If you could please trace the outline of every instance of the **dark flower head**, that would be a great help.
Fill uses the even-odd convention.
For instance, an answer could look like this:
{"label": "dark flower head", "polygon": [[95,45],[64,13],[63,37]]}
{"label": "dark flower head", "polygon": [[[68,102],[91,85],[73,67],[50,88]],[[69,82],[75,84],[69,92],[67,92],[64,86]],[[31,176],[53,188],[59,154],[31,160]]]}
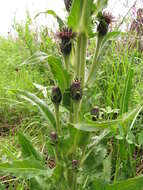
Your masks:
{"label": "dark flower head", "polygon": [[70,89],[71,93],[71,96],[73,100],[77,101],[81,100],[82,96],[82,90],[81,85],[81,81],[77,80],[75,80],[72,84]]}
{"label": "dark flower head", "polygon": [[113,15],[108,12],[103,12],[103,17],[106,23],[111,24],[113,21],[114,17],[112,16]]}
{"label": "dark flower head", "polygon": [[62,94],[60,88],[56,86],[54,86],[52,90],[51,96],[51,100],[55,105],[59,105],[62,99]]}
{"label": "dark flower head", "polygon": [[73,169],[76,169],[77,168],[79,163],[78,160],[72,160],[72,165]]}
{"label": "dark flower head", "polygon": [[75,37],[75,33],[71,31],[73,30],[66,28],[64,28],[63,31],[57,33],[57,37],[60,39],[61,39],[60,47],[61,51],[64,55],[66,55],[70,54],[72,47],[72,42],[71,40]]}
{"label": "dark flower head", "polygon": [[57,37],[62,40],[65,39],[70,39],[74,38],[76,34],[73,32],[72,33],[72,29],[67,28],[63,28],[63,30],[62,31],[57,33]]}
{"label": "dark flower head", "polygon": [[98,17],[99,23],[97,27],[97,30],[100,36],[103,36],[107,34],[109,26],[109,24],[111,24],[113,20],[113,16],[109,13],[105,12],[102,13],[100,12],[97,17]]}
{"label": "dark flower head", "polygon": [[72,4],[72,0],[64,0],[65,6],[67,11],[70,12],[70,9]]}

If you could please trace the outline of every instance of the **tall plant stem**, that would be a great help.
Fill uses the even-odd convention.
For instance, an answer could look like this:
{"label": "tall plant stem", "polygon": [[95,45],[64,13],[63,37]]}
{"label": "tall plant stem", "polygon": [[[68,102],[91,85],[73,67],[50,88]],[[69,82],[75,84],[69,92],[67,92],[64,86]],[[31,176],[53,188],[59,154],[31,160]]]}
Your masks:
{"label": "tall plant stem", "polygon": [[[85,75],[86,58],[87,41],[87,37],[85,33],[80,33],[82,34],[79,34],[77,42],[77,45],[75,59],[75,63],[76,67],[75,76],[76,77],[80,80],[81,80],[81,88],[83,88],[84,87]],[[79,120],[79,111],[81,106],[80,106],[82,101],[76,105],[74,105],[74,107],[76,106],[76,109],[74,109],[74,115],[76,115],[75,123],[76,122]]]}
{"label": "tall plant stem", "polygon": [[56,119],[56,123],[57,131],[59,135],[62,135],[62,133],[60,125],[59,112],[59,106],[57,105],[55,105],[55,111]]}
{"label": "tall plant stem", "polygon": [[81,79],[82,88],[84,86],[85,70],[86,61],[86,57],[87,41],[87,37],[85,33],[80,33],[77,40],[77,44],[76,51],[75,60],[76,70],[75,74],[78,79]]}
{"label": "tall plant stem", "polygon": [[69,70],[70,60],[70,55],[64,55],[64,57],[65,67],[67,71]]}
{"label": "tall plant stem", "polygon": [[99,55],[101,43],[103,38],[102,37],[98,37],[97,40],[96,50],[94,56],[90,71],[89,70],[88,80],[87,78],[87,83],[89,83],[89,82],[92,78],[95,73],[97,68]]}
{"label": "tall plant stem", "polygon": [[74,123],[78,123],[79,119],[79,108],[80,102],[78,102],[74,101],[73,104],[74,118]]}

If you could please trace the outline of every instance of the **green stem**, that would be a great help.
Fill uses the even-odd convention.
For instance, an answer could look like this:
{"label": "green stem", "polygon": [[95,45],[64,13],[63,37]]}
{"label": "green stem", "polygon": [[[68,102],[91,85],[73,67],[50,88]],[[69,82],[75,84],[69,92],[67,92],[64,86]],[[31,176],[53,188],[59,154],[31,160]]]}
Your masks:
{"label": "green stem", "polygon": [[87,83],[90,83],[88,82],[92,79],[93,75],[97,72],[96,71],[97,68],[99,55],[101,43],[103,38],[102,37],[98,37],[97,40],[96,50],[94,56],[90,71],[89,70],[88,80],[87,78]]}
{"label": "green stem", "polygon": [[74,101],[73,104],[74,118],[74,123],[78,123],[79,119],[79,108],[80,102],[78,102]]}
{"label": "green stem", "polygon": [[120,143],[118,139],[117,146],[117,154],[116,165],[114,179],[114,184],[117,180],[118,174],[120,161],[119,155],[120,149]]}
{"label": "green stem", "polygon": [[70,59],[70,55],[65,55],[64,57],[65,67],[68,72],[69,69]]}
{"label": "green stem", "polygon": [[77,45],[76,49],[75,62],[76,67],[74,68],[76,68],[75,75],[78,79],[81,79],[82,83],[82,88],[84,84],[85,72],[86,57],[87,41],[87,37],[85,33],[80,33],[77,39]]}
{"label": "green stem", "polygon": [[77,39],[77,43],[75,57],[75,78],[76,76],[79,80],[80,76],[80,58],[81,44],[81,36],[79,35]]}
{"label": "green stem", "polygon": [[84,86],[85,74],[86,60],[86,56],[87,42],[87,36],[85,34],[81,34],[81,47],[80,62],[80,74],[82,89]]}
{"label": "green stem", "polygon": [[57,105],[55,105],[55,109],[56,119],[56,123],[57,131],[59,135],[62,135],[62,133],[60,125],[59,112],[59,106]]}

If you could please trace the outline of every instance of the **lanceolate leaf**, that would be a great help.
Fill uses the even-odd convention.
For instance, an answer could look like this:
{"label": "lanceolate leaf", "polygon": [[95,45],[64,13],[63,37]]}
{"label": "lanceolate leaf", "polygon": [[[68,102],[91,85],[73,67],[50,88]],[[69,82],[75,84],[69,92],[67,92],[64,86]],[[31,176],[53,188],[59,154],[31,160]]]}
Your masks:
{"label": "lanceolate leaf", "polygon": [[99,121],[95,122],[91,120],[87,117],[87,114],[86,117],[87,123],[82,123],[72,124],[74,127],[80,130],[91,132],[97,131],[98,130],[102,130],[106,128],[108,128],[112,130],[113,129],[117,129],[117,126],[120,124],[122,127],[122,124],[126,123],[132,120],[133,120],[134,117],[138,111],[139,109],[140,111],[141,106],[138,106],[138,107],[130,112],[124,114],[119,118],[115,120],[103,121]]}
{"label": "lanceolate leaf", "polygon": [[112,185],[108,185],[110,186],[106,189],[109,190],[142,190],[143,188],[143,176],[138,176],[140,177],[137,177],[130,179],[124,181],[118,182]]}
{"label": "lanceolate leaf", "polygon": [[46,63],[47,63],[47,64],[51,70],[51,71],[53,75],[53,77],[58,84],[58,85],[62,91],[63,93],[64,91],[64,90],[68,88],[70,84],[70,75],[67,71],[67,70],[64,69],[61,59],[58,57],[50,55],[45,54],[47,53],[40,52],[35,54],[34,55],[25,61],[22,65],[29,64],[37,64],[41,62]]}
{"label": "lanceolate leaf", "polygon": [[76,1],[78,0],[73,0],[73,1],[69,17],[68,18],[68,23],[69,27],[70,27],[75,30],[76,30],[79,24],[80,20],[79,18],[81,17],[81,5],[83,4],[83,0],[80,0]]}
{"label": "lanceolate leaf", "polygon": [[33,104],[34,105],[36,105],[39,109],[41,112],[45,117],[49,122],[50,120],[51,125],[55,128],[56,128],[56,122],[55,117],[45,102],[39,98],[35,95],[29,92],[25,91],[18,91],[20,95],[20,97],[21,97],[26,100]]}
{"label": "lanceolate leaf", "polygon": [[4,185],[0,184],[0,190],[5,190],[5,189]]}
{"label": "lanceolate leaf", "polygon": [[61,18],[52,10],[47,10],[43,12],[39,12],[35,17],[36,19],[39,15],[43,14],[47,14],[51,15],[55,18],[56,18],[60,28],[61,30],[65,25],[65,24]]}
{"label": "lanceolate leaf", "polygon": [[68,23],[69,27],[71,27],[74,31],[82,33],[84,33],[84,32],[88,34],[89,28],[90,28],[91,18],[91,14],[92,10],[94,3],[93,5],[93,0],[87,0],[89,1],[83,0],[74,0],[72,6],[70,14],[68,19]]}
{"label": "lanceolate leaf", "polygon": [[37,177],[30,179],[30,188],[29,186],[30,190],[36,190],[34,189],[39,190],[48,190],[49,188],[48,189],[48,184],[44,182],[46,181],[43,180],[43,177],[39,176],[35,176]]}
{"label": "lanceolate leaf", "polygon": [[106,7],[108,3],[108,0],[97,0],[95,6],[95,11],[96,15],[99,11],[103,11],[101,10]]}
{"label": "lanceolate leaf", "polygon": [[24,135],[23,134],[20,130],[18,134],[19,142],[21,146],[22,153],[24,158],[31,157],[33,156],[36,160],[41,161],[43,160],[41,155],[40,154],[34,147],[28,138]]}
{"label": "lanceolate leaf", "polygon": [[50,177],[52,174],[52,170],[46,168],[37,161],[32,157],[33,158],[29,158],[24,160],[19,161],[15,161],[11,163],[0,163],[0,173],[3,174],[3,173],[6,174],[12,174],[19,177],[23,177],[30,178],[41,175],[44,176]]}
{"label": "lanceolate leaf", "polygon": [[52,72],[54,78],[58,83],[59,86],[63,93],[64,91],[64,90],[68,88],[70,83],[70,76],[66,70],[65,71],[62,65],[62,63],[60,59],[53,56],[48,56],[48,63],[50,66],[50,68]]}
{"label": "lanceolate leaf", "polygon": [[119,182],[114,183],[116,184],[108,184],[103,181],[96,179],[91,189],[92,190],[97,190],[95,189],[100,190],[142,190],[143,188],[142,183],[143,185],[143,176],[138,176],[140,177],[137,177],[126,180]]}

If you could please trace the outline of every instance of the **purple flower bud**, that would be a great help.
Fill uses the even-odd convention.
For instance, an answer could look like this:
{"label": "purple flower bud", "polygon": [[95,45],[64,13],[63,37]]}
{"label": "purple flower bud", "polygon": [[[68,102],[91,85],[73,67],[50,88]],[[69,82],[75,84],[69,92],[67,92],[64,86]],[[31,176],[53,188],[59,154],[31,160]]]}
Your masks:
{"label": "purple flower bud", "polygon": [[76,101],[80,101],[82,97],[82,93],[81,82],[79,80],[75,80],[72,84],[70,89],[71,93],[71,95],[72,99]]}
{"label": "purple flower bud", "polygon": [[77,168],[79,164],[78,160],[72,160],[72,166],[75,170]]}
{"label": "purple flower bud", "polygon": [[60,88],[56,86],[54,86],[52,90],[51,96],[51,100],[55,105],[59,105],[62,99],[62,94]]}
{"label": "purple flower bud", "polygon": [[105,36],[107,34],[109,26],[109,24],[111,24],[113,20],[113,17],[110,13],[104,12],[102,13],[101,13],[98,15],[99,23],[97,27],[97,30],[100,36]]}
{"label": "purple flower bud", "polygon": [[64,55],[69,55],[71,51],[72,47],[72,42],[71,40],[77,35],[73,32],[71,31],[73,30],[66,28],[64,28],[63,31],[57,33],[57,36],[60,40],[61,39],[60,47],[61,51]]}

